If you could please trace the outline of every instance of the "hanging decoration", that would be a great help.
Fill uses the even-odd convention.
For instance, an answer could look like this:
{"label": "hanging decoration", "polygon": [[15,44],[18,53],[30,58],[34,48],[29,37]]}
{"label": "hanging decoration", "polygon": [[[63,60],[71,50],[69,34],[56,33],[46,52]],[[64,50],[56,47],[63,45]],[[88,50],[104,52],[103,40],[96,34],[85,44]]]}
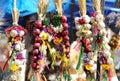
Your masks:
{"label": "hanging decoration", "polygon": [[[60,70],[56,73],[58,73],[56,77],[57,77],[57,81],[58,79],[70,81],[71,77],[70,79],[69,71],[69,67],[68,65],[70,56],[69,58],[69,48],[70,44],[69,43],[68,30],[67,17],[65,16],[63,16],[62,7],[62,0],[54,0],[57,11],[57,13],[52,17],[50,26],[52,31],[52,36],[53,38],[50,45],[51,45],[52,50],[51,57],[52,61],[51,59],[51,66],[53,69],[57,69]],[[54,67],[57,66],[58,66],[58,68]],[[49,32],[51,32],[50,30]],[[52,79],[51,81],[53,81]]]}
{"label": "hanging decoration", "polygon": [[[51,51],[51,48],[47,48],[50,46],[49,43],[52,39],[52,37],[48,32],[48,27],[49,21],[47,17],[46,19],[46,12],[48,5],[48,0],[39,0],[38,3],[38,14],[37,12],[38,16],[38,20],[35,21],[34,26],[33,32],[34,38],[33,50],[32,53],[33,53],[32,58],[32,65],[31,65],[34,71],[35,77],[36,77],[36,81],[43,81],[42,76],[43,76],[42,73],[45,67],[45,66],[49,68],[48,66],[46,57],[48,52],[47,53],[47,49],[50,49]],[[44,80],[47,81],[45,80],[46,78],[44,77]]]}
{"label": "hanging decoration", "polygon": [[[48,1],[43,0],[39,0],[38,7],[38,20],[35,21],[34,26],[34,32],[33,30],[34,38],[33,53],[32,59],[33,61],[32,66],[36,75],[36,79],[37,81],[42,80],[43,75],[45,75],[44,79],[54,81],[52,80],[65,79],[70,79],[70,76],[67,71],[68,70],[69,52],[69,43],[68,30],[67,18],[64,16],[62,16],[62,0],[55,0],[55,2],[58,13],[57,15],[54,15],[51,21],[47,18],[45,12],[47,8],[48,4]],[[52,70],[53,72],[56,68],[59,71],[52,75],[52,72],[51,74],[47,73]],[[41,74],[41,77],[38,75]],[[52,22],[52,24],[49,23]],[[58,68],[55,67],[58,66]]]}
{"label": "hanging decoration", "polygon": [[[109,41],[108,34],[105,28],[104,19],[104,17],[101,12],[100,5],[100,1],[98,0],[92,0],[94,4],[94,8],[95,10],[94,14],[93,12],[90,13],[91,17],[92,28],[94,40],[94,49],[96,55],[97,53],[99,63],[101,64],[96,67],[99,68],[100,66],[100,72],[101,72],[102,69],[103,73],[103,76],[98,76],[101,78],[102,77],[103,80],[106,81],[112,81],[112,75],[111,77],[112,73],[112,70],[111,70],[113,67],[112,68],[113,64],[113,59],[111,58],[111,54],[110,49],[111,49],[109,45],[108,46]],[[97,70],[97,74],[98,72],[99,70]],[[101,73],[98,73],[100,74],[101,74]]]}
{"label": "hanging decoration", "polygon": [[[75,42],[77,42],[73,49],[72,50],[71,48],[70,56],[72,57],[71,55],[74,55],[72,54],[71,53],[75,53],[73,52],[71,51],[74,50],[74,49],[80,53],[76,53],[76,54],[80,54],[76,56],[79,56],[79,58],[77,57],[74,59],[78,58],[78,62],[77,65],[75,65],[77,73],[78,73],[78,78],[84,81],[85,79],[83,78],[87,78],[86,79],[91,81],[95,79],[96,65],[94,58],[93,60],[94,56],[94,53],[92,48],[94,47],[92,47],[93,43],[93,39],[91,29],[90,21],[90,17],[87,15],[86,14],[86,0],[78,0],[78,2],[79,4],[81,17],[76,17],[75,19],[75,23],[77,31],[76,33],[77,39],[77,41]],[[79,77],[82,76],[84,77]]]}
{"label": "hanging decoration", "polygon": [[10,54],[8,60],[7,59],[5,66],[9,60],[9,68],[12,72],[12,74],[9,79],[9,81],[22,81],[24,80],[20,78],[24,76],[25,75],[21,75],[24,69],[24,67],[23,67],[25,63],[25,55],[26,57],[24,50],[25,49],[24,40],[26,33],[26,31],[22,26],[18,25],[19,15],[19,11],[16,7],[16,0],[14,0],[14,5],[12,10],[13,26],[8,27],[5,31],[8,38],[8,45],[10,52]]}

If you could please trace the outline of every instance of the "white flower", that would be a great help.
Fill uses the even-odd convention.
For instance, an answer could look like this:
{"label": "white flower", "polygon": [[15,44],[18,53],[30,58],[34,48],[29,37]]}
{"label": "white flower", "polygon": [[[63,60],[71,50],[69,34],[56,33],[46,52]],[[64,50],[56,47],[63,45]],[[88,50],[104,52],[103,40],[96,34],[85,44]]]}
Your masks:
{"label": "white flower", "polygon": [[51,81],[56,81],[56,77],[55,74],[51,74],[51,76],[50,74],[48,79]]}
{"label": "white flower", "polygon": [[21,37],[24,36],[25,33],[22,29],[19,34]]}
{"label": "white flower", "polygon": [[94,61],[92,60],[90,60],[89,63],[92,67],[94,65]]}
{"label": "white flower", "polygon": [[53,38],[49,33],[48,36],[48,42],[51,42]]}
{"label": "white flower", "polygon": [[14,62],[15,64],[20,65],[24,64],[24,61],[18,60],[16,59]]}
{"label": "white flower", "polygon": [[88,15],[84,15],[83,18],[84,18],[86,23],[89,23],[90,21],[90,17]]}
{"label": "white flower", "polygon": [[10,35],[12,37],[16,37],[18,34],[19,33],[15,30],[11,30]]}
{"label": "white flower", "polygon": [[52,48],[52,53],[56,53],[56,49],[54,48]]}
{"label": "white flower", "polygon": [[47,50],[47,46],[43,44],[39,47],[39,49],[40,51],[44,53],[42,54],[46,54],[47,53],[46,48]]}
{"label": "white flower", "polygon": [[53,27],[54,30],[57,34],[59,31],[59,27]]}
{"label": "white flower", "polygon": [[88,54],[88,58],[91,59],[93,59],[93,52],[89,52]]}
{"label": "white flower", "polygon": [[59,66],[61,63],[61,61],[59,61],[54,64],[57,66]]}
{"label": "white flower", "polygon": [[92,72],[96,72],[97,66],[95,63],[91,68],[91,72],[94,73]]}

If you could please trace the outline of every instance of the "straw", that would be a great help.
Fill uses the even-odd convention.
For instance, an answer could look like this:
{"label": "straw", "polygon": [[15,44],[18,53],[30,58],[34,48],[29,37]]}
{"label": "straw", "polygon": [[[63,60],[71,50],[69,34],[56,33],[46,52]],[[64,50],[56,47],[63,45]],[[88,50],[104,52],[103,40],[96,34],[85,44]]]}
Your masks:
{"label": "straw", "polygon": [[100,0],[92,0],[93,2],[95,11],[98,11],[96,12],[101,13],[101,11]]}
{"label": "straw", "polygon": [[38,17],[40,14],[44,14],[45,16],[46,9],[47,11],[48,3],[50,1],[46,0],[39,0],[38,5]]}
{"label": "straw", "polygon": [[19,11],[16,7],[16,0],[14,0],[13,9],[12,8],[12,13],[13,25],[18,25],[19,15]]}
{"label": "straw", "polygon": [[80,9],[80,14],[82,15],[86,15],[86,0],[78,0],[78,2]]}
{"label": "straw", "polygon": [[62,0],[54,0],[56,8],[57,9],[58,15],[62,15],[63,11],[62,13]]}

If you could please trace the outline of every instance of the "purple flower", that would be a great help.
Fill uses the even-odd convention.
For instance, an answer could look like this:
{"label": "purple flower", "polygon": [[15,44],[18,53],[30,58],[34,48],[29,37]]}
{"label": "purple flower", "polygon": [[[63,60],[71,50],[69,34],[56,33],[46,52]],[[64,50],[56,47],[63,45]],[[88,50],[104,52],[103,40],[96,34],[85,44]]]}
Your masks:
{"label": "purple flower", "polygon": [[44,28],[43,31],[46,32],[47,32],[47,28]]}
{"label": "purple flower", "polygon": [[23,54],[24,53],[18,52],[16,56],[16,59],[23,60],[24,59]]}
{"label": "purple flower", "polygon": [[15,48],[16,43],[12,43],[12,44],[11,48]]}
{"label": "purple flower", "polygon": [[40,54],[38,56],[39,59],[42,59],[44,57],[43,52],[40,52]]}
{"label": "purple flower", "polygon": [[55,47],[57,51],[60,51],[60,53],[63,53],[63,49],[64,51],[62,44],[58,44],[60,45],[56,45]]}

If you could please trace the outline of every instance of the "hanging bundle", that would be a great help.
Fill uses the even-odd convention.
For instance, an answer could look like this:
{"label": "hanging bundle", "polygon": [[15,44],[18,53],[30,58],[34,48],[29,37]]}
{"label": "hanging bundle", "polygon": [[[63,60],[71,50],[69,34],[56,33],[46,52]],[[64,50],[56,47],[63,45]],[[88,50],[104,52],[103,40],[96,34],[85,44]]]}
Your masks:
{"label": "hanging bundle", "polygon": [[[90,13],[91,17],[91,21],[93,30],[93,35],[95,40],[94,41],[94,45],[95,47],[93,48],[97,48],[96,47],[98,48],[94,50],[97,52],[95,52],[97,55],[99,59],[98,60],[100,64],[97,68],[99,68],[101,65],[100,71],[101,69],[102,68],[104,75],[103,77],[104,81],[107,81],[109,78],[109,81],[111,81],[111,77],[109,75],[112,75],[108,73],[113,73],[108,71],[113,71],[109,69],[111,69],[111,66],[109,65],[113,64],[113,59],[111,58],[110,47],[108,44],[109,40],[107,34],[108,36],[106,29],[105,30],[105,25],[103,21],[104,21],[104,17],[101,13],[100,6],[100,0],[92,0],[94,4],[94,8],[95,10],[94,14],[93,12]],[[98,75],[101,73],[97,72],[98,73],[99,73]],[[100,75],[99,77],[101,77]],[[108,76],[108,79],[107,77]]]}
{"label": "hanging bundle", "polygon": [[[51,20],[50,29],[52,30],[51,35],[52,35],[52,39],[51,43],[49,47],[49,49],[51,45],[51,53],[50,51],[51,59],[51,65],[52,69],[59,69],[59,73],[58,71],[57,74],[58,72],[57,79],[62,79],[60,80],[64,79],[65,80],[70,79],[69,72],[68,73],[69,68],[68,70],[69,55],[69,47],[70,43],[69,45],[68,29],[67,19],[66,16],[63,16],[62,7],[62,0],[54,0],[56,6],[57,12],[58,13],[54,15]],[[57,65],[59,68],[56,68]],[[52,76],[51,74],[50,76]],[[52,78],[51,80],[53,80]]]}
{"label": "hanging bundle", "polygon": [[[82,69],[83,69],[86,74],[87,77],[86,78],[92,80],[94,79],[95,72],[96,70],[96,64],[94,58],[93,60],[94,56],[93,49],[92,50],[93,39],[91,29],[91,25],[89,24],[90,22],[90,18],[87,14],[86,16],[86,0],[78,0],[79,4],[81,17],[76,17],[75,19],[75,23],[77,31],[76,33],[77,37],[77,39],[78,43],[76,44],[80,43],[81,47],[77,47],[82,49],[80,49],[80,53],[78,63],[76,67],[77,70]],[[90,78],[87,76],[94,76],[91,78]],[[83,68],[80,67],[82,66]]]}
{"label": "hanging bundle", "polygon": [[[24,79],[22,72],[25,72],[23,71],[25,67],[24,68],[25,64],[24,66],[25,60],[25,56],[26,58],[24,47],[25,49],[24,41],[23,43],[26,33],[26,31],[22,26],[18,25],[19,15],[19,11],[16,7],[16,0],[14,0],[14,4],[12,12],[13,24],[13,26],[8,27],[5,31],[8,38],[8,44],[10,52],[10,55],[6,63],[9,61],[9,68],[12,72],[12,75],[10,76],[9,81],[14,81],[12,80],[17,81],[23,81]],[[23,79],[20,78],[23,77]]]}
{"label": "hanging bundle", "polygon": [[[39,0],[38,3],[38,19],[35,21],[34,26],[33,33],[34,37],[34,41],[32,53],[33,53],[32,58],[32,67],[34,71],[36,78],[37,81],[43,81],[41,77],[42,77],[45,75],[41,75],[43,70],[44,70],[45,65],[49,70],[48,64],[46,59],[47,53],[47,49],[50,49],[51,51],[51,48],[49,48],[49,43],[52,39],[52,36],[48,33],[48,29],[49,21],[47,17],[46,19],[46,12],[48,5],[48,0]],[[44,76],[44,81],[46,78]]]}

